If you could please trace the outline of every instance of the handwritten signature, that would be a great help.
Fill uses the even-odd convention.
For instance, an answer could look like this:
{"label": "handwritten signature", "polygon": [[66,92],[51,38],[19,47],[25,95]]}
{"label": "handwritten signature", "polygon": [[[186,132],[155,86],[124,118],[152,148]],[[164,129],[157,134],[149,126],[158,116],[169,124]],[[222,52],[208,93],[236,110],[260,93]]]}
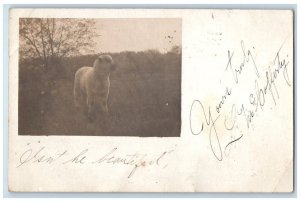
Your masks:
{"label": "handwritten signature", "polygon": [[166,161],[166,156],[173,152],[174,150],[170,150],[164,151],[155,156],[155,155],[151,156],[148,154],[142,154],[137,152],[132,154],[121,155],[117,153],[119,149],[116,147],[112,149],[108,152],[95,158],[93,152],[87,148],[80,151],[75,154],[70,152],[67,150],[50,154],[47,150],[46,146],[41,146],[35,149],[35,147],[31,147],[22,152],[19,158],[19,163],[16,168],[18,168],[27,164],[52,164],[57,163],[61,165],[72,164],[95,164],[93,165],[108,164],[116,166],[121,165],[130,166],[131,168],[129,173],[127,177],[129,178],[132,177],[138,168],[149,166],[153,166],[165,168],[169,165]]}
{"label": "handwritten signature", "polygon": [[[234,52],[228,50],[227,54],[228,60],[226,65],[225,72],[229,71],[231,73],[235,86],[239,86],[240,78],[246,68],[251,68],[255,76],[254,80],[249,82],[253,82],[253,88],[248,94],[249,98],[247,103],[229,105],[230,109],[231,109],[229,114],[222,111],[227,99],[234,93],[233,86],[226,86],[224,93],[219,101],[212,110],[211,106],[205,107],[201,101],[197,99],[192,102],[189,115],[190,125],[190,130],[193,135],[199,135],[204,131],[209,134],[209,141],[210,147],[215,158],[219,161],[223,161],[223,154],[228,155],[231,149],[232,145],[237,143],[237,141],[241,140],[244,135],[241,131],[233,138],[222,148],[220,140],[217,124],[222,123],[225,130],[230,131],[236,130],[238,128],[237,119],[242,118],[245,122],[248,130],[256,115],[259,111],[263,112],[268,98],[271,97],[275,105],[276,105],[280,97],[276,84],[282,74],[285,82],[289,87],[292,85],[290,79],[287,66],[289,65],[288,56],[282,57],[281,51],[284,43],[280,46],[268,68],[261,73],[254,58],[251,50],[245,48],[244,41],[241,41],[241,49],[243,57],[241,61],[238,65],[233,65]],[[201,117],[192,115],[197,112],[200,112]],[[199,123],[201,127],[197,130]],[[199,122],[193,119],[200,120]]]}

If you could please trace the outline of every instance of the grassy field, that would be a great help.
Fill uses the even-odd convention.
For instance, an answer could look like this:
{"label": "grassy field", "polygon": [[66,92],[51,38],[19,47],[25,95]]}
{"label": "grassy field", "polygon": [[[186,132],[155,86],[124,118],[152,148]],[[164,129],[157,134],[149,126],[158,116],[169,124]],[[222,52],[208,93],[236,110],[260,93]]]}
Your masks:
{"label": "grassy field", "polygon": [[110,113],[106,123],[107,127],[106,131],[100,130],[96,127],[91,127],[85,115],[76,109],[73,102],[73,83],[74,75],[77,69],[83,66],[91,66],[96,56],[92,55],[64,58],[61,62],[54,65],[46,71],[34,60],[20,61],[19,72],[19,135],[96,135],[119,136],[140,136],[144,137],[155,136],[180,136],[181,118],[181,55],[171,52],[163,54],[156,51],[146,51],[144,52],[126,52],[111,54],[115,61],[117,66],[117,70],[111,74],[111,86],[108,106]]}

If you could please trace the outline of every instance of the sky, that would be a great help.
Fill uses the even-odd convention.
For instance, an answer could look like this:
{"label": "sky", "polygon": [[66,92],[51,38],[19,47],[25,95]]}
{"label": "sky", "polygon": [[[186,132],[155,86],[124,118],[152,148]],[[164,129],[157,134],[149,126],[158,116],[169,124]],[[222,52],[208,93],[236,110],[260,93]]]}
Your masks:
{"label": "sky", "polygon": [[134,51],[141,51],[151,49],[155,49],[161,52],[166,52],[170,50],[173,46],[180,45],[181,47],[181,19],[173,18],[150,18],[122,19],[102,19],[96,20],[96,32],[100,35],[96,40],[96,51],[100,53],[103,52],[111,52]]}

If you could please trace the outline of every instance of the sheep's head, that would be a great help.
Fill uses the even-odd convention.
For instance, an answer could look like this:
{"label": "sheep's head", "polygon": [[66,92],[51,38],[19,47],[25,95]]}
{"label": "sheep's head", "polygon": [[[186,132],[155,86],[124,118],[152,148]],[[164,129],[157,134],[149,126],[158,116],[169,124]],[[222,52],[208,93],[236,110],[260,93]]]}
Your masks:
{"label": "sheep's head", "polygon": [[108,76],[110,73],[111,72],[115,70],[115,67],[114,62],[111,56],[109,55],[100,55],[95,61],[93,66],[94,66],[96,73],[96,74],[106,76]]}

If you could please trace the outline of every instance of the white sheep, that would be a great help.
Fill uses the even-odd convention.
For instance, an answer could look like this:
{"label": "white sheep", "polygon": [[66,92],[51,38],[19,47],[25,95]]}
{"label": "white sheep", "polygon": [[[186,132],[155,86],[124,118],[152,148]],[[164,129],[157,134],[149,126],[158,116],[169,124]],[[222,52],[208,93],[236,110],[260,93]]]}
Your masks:
{"label": "white sheep", "polygon": [[110,84],[110,77],[109,79],[110,74],[115,68],[113,60],[110,55],[100,55],[94,62],[93,67],[82,67],[76,71],[75,75],[74,84],[74,90],[73,88],[75,107],[87,107],[87,114],[89,121],[93,122],[98,113],[107,114],[108,110],[108,100]]}

